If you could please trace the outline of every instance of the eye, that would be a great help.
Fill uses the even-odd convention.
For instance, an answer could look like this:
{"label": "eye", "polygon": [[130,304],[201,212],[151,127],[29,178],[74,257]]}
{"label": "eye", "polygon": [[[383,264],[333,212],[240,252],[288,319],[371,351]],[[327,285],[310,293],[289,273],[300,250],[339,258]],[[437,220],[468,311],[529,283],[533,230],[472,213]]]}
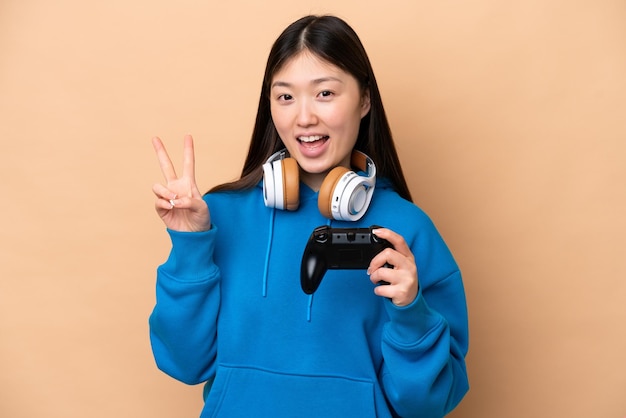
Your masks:
{"label": "eye", "polygon": [[328,90],[325,90],[321,92],[320,91],[319,96],[323,98],[328,98],[332,96],[333,96],[334,93],[332,91]]}
{"label": "eye", "polygon": [[290,101],[294,98],[289,94],[282,94],[278,96],[278,100],[281,101]]}

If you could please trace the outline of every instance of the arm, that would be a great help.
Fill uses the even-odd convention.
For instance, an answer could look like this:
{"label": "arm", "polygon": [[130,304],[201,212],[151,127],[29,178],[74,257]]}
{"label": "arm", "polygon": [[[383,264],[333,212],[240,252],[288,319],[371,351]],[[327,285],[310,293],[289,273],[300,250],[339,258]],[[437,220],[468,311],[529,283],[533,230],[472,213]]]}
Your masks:
{"label": "arm", "polygon": [[220,302],[219,270],[212,262],[215,228],[209,231],[194,233],[184,233],[168,230],[172,240],[172,251],[167,261],[157,269],[156,305],[149,320],[152,349],[156,362],[160,369],[169,375],[188,384],[197,384],[210,378],[214,373],[214,364],[216,353],[217,319]]}
{"label": "arm", "polygon": [[[460,401],[468,390],[468,381],[465,364],[468,345],[467,306],[460,272],[446,245],[432,224],[428,222],[409,248],[402,237],[388,230],[380,230],[379,235],[392,243],[396,249],[386,254],[382,253],[372,260],[372,281],[386,280],[392,286],[377,286],[376,293],[388,298],[384,304],[391,320],[385,326],[382,341],[383,362],[379,379],[388,400],[398,415],[404,417],[442,417],[453,409]],[[395,266],[394,270],[380,268],[386,261]],[[411,300],[411,289],[416,289],[414,296]],[[395,301],[409,302],[403,305]],[[419,285],[416,277],[419,271]]]}
{"label": "arm", "polygon": [[216,328],[219,305],[219,270],[212,261],[216,230],[212,229],[208,207],[196,184],[193,139],[188,134],[184,139],[182,176],[178,176],[163,144],[159,138],[154,138],[152,142],[165,180],[165,184],[155,184],[152,189],[156,196],[155,209],[168,229],[172,242],[172,250],[166,263],[157,269],[156,304],[149,321],[151,342],[156,362],[161,369],[173,377],[190,384],[198,383],[208,379],[212,375],[216,349]]}

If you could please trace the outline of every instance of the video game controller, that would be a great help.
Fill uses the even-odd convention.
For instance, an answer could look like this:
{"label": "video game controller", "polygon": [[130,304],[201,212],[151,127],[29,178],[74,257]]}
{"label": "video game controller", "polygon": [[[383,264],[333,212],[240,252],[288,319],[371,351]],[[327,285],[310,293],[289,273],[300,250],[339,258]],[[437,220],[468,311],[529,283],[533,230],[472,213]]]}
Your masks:
{"label": "video game controller", "polygon": [[301,268],[301,287],[306,294],[313,294],[319,286],[323,277],[328,269],[367,269],[373,257],[386,248],[394,248],[388,241],[378,237],[371,231],[381,227],[373,226],[367,228],[332,228],[328,226],[321,226],[316,228],[311,235],[303,253]]}

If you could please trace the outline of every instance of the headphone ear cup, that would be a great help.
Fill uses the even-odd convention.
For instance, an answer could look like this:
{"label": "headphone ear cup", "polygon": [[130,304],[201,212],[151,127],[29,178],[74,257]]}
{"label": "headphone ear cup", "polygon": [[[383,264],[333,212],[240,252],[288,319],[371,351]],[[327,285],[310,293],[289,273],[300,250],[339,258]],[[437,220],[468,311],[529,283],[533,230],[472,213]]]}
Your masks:
{"label": "headphone ear cup", "polygon": [[282,165],[282,181],[284,205],[284,209],[291,211],[298,209],[299,205],[299,168],[295,158],[286,158],[280,161]]}
{"label": "headphone ear cup", "polygon": [[332,208],[333,203],[332,200],[336,186],[345,173],[346,174],[351,171],[344,167],[336,167],[330,171],[325,178],[320,188],[318,199],[318,208],[321,214],[329,219],[333,219]]}
{"label": "headphone ear cup", "polygon": [[276,207],[275,179],[273,169],[273,163],[268,162],[263,165],[263,193],[265,206],[270,207]]}

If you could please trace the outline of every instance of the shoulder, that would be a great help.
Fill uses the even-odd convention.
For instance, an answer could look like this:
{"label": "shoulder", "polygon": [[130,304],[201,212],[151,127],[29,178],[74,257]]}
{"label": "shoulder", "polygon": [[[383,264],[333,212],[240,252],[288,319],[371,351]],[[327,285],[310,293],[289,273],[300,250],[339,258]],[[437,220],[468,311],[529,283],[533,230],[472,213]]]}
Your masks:
{"label": "shoulder", "polygon": [[408,243],[425,240],[441,240],[442,238],[437,228],[429,215],[420,207],[416,204],[403,198],[389,186],[378,187],[378,183],[377,185],[367,217],[367,222],[388,228],[402,235]]}
{"label": "shoulder", "polygon": [[386,227],[403,236],[408,245],[416,258],[416,263],[420,271],[420,282],[427,287],[442,280],[459,271],[458,266],[452,254],[443,237],[431,218],[423,209],[401,197],[391,188],[382,188],[375,190],[376,201],[372,201],[372,213],[368,214],[370,223]]}
{"label": "shoulder", "polygon": [[414,203],[400,196],[386,179],[377,180],[376,188],[372,199],[371,210],[378,216],[395,220],[395,223],[411,226],[426,225],[432,224],[431,219],[423,209]]}
{"label": "shoulder", "polygon": [[206,193],[203,197],[212,213],[215,211],[247,211],[258,207],[259,203],[263,205],[262,189],[255,187],[250,189],[221,191]]}

